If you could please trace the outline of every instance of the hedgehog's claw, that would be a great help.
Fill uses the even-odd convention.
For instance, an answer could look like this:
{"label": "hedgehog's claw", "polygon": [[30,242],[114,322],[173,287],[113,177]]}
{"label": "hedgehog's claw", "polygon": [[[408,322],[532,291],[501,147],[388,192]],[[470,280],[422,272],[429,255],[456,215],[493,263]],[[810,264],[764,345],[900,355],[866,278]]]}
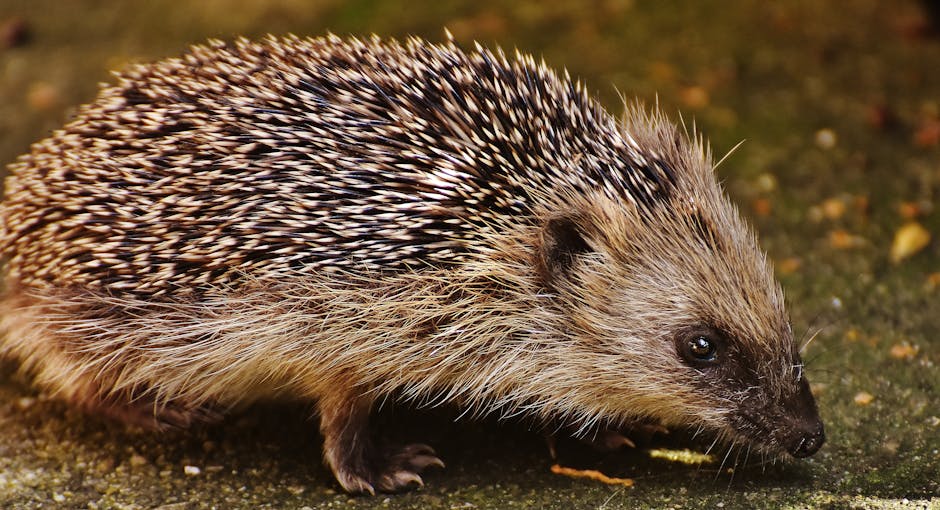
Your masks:
{"label": "hedgehog's claw", "polygon": [[404,447],[389,457],[389,463],[391,466],[406,467],[419,472],[430,466],[435,466],[441,468],[445,467],[443,461],[437,457],[435,452],[430,446],[423,444],[411,444]]}
{"label": "hedgehog's claw", "polygon": [[418,473],[431,466],[445,468],[443,461],[437,457],[433,449],[425,444],[411,444],[386,457],[384,464],[384,471],[379,477],[377,485],[380,490],[386,492],[394,492],[423,486],[423,481]]}
{"label": "hedgehog's claw", "polygon": [[[583,436],[577,435],[578,441],[600,452],[612,452],[626,447],[635,448],[637,443],[644,444],[649,443],[654,434],[668,434],[668,429],[659,424],[653,423],[633,423],[622,429],[616,429],[600,428],[593,432]],[[545,436],[549,454],[552,460],[558,460],[557,444],[559,437],[558,432]],[[567,434],[561,434],[562,437],[575,434],[571,431],[567,431]]]}
{"label": "hedgehog's claw", "polygon": [[396,471],[384,473],[379,477],[378,484],[379,489],[385,492],[398,492],[407,489],[419,487],[423,487],[423,481],[419,475],[410,471]]}
{"label": "hedgehog's claw", "polygon": [[424,483],[420,475],[423,470],[432,466],[443,468],[444,464],[431,447],[423,444],[412,444],[386,452],[372,463],[377,472],[371,476],[375,488],[383,492],[399,492],[416,488],[423,487]]}
{"label": "hedgehog's claw", "polygon": [[618,450],[624,447],[635,448],[636,446],[635,442],[620,432],[615,430],[605,429],[600,431],[594,436],[585,439],[590,445],[596,449],[603,451],[613,451]]}
{"label": "hedgehog's claw", "polygon": [[375,495],[376,491],[387,492],[400,492],[422,487],[424,483],[419,473],[431,466],[444,468],[444,463],[434,453],[433,449],[424,444],[411,444],[385,455],[379,454],[375,458],[369,459],[374,452],[366,451],[350,452],[350,456],[330,462],[337,479],[344,489],[351,493],[368,494]]}
{"label": "hedgehog's claw", "polygon": [[618,450],[624,447],[636,448],[636,441],[642,444],[649,443],[654,434],[668,434],[668,429],[659,424],[649,423],[637,423],[629,426],[622,432],[618,430],[608,429],[601,429],[595,434],[581,440],[597,450],[610,452]]}
{"label": "hedgehog's claw", "polygon": [[356,473],[351,471],[347,471],[344,469],[334,469],[334,475],[342,487],[348,492],[352,494],[368,494],[374,496],[376,492],[373,486],[367,481]]}
{"label": "hedgehog's claw", "polygon": [[[596,450],[604,452],[612,452],[624,447],[636,448],[635,444],[631,439],[617,431],[609,429],[601,429],[593,434],[583,437],[577,439],[579,441],[590,446]],[[558,459],[557,445],[558,439],[555,434],[545,436],[546,443],[551,459],[554,461]]]}

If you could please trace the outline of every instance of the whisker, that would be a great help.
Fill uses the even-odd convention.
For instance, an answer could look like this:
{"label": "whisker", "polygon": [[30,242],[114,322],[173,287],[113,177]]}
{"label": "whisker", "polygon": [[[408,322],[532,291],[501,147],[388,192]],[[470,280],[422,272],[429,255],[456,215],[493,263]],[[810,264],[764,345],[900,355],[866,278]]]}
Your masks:
{"label": "whisker", "polygon": [[613,492],[612,492],[610,496],[599,506],[599,510],[606,508],[606,507],[615,496],[623,492],[623,488],[620,488]]}
{"label": "whisker", "polygon": [[[717,481],[721,474],[724,470],[724,467],[732,451],[733,446],[728,449],[723,459],[715,476],[715,481]],[[732,472],[732,479],[733,477],[733,470]]]}
{"label": "whisker", "polygon": [[802,354],[824,329],[820,327],[800,346],[799,351]]}
{"label": "whisker", "polygon": [[741,452],[741,448],[735,444],[731,446],[736,450],[734,459],[732,463],[731,470],[731,475],[728,482],[727,490],[730,490],[737,472]]}
{"label": "whisker", "polygon": [[707,456],[711,452],[718,442],[720,438],[716,437],[706,450],[705,453]]}

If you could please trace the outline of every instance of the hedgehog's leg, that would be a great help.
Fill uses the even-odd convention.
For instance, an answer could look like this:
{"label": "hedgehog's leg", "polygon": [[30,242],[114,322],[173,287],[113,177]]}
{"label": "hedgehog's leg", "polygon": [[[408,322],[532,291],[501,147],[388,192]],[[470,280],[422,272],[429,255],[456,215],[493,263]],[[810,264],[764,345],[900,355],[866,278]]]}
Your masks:
{"label": "hedgehog's leg", "polygon": [[339,482],[347,492],[375,494],[376,490],[387,492],[397,492],[414,488],[423,485],[419,472],[430,466],[444,467],[443,463],[428,445],[414,444],[385,452],[375,446],[368,429],[368,420],[373,401],[368,398],[347,393],[343,395],[331,395],[320,399],[319,408],[321,423],[321,431],[324,436],[324,458]]}
{"label": "hedgehog's leg", "polygon": [[[624,447],[635,448],[635,443],[628,437],[617,431],[605,428],[583,437],[579,437],[578,441],[587,445],[598,451],[605,452],[612,452],[620,449]],[[551,459],[558,460],[557,447],[558,437],[556,433],[545,435],[546,443]]]}
{"label": "hedgehog's leg", "polygon": [[620,431],[611,429],[604,428],[589,436],[583,438],[580,440],[598,451],[607,452],[615,451],[625,447],[632,448],[636,447],[635,442],[629,437]]}
{"label": "hedgehog's leg", "polygon": [[[636,448],[636,443],[649,444],[654,434],[668,434],[669,430],[659,424],[653,423],[633,423],[617,429],[602,427],[583,436],[575,434],[573,430],[563,430],[563,436],[575,436],[578,441],[600,452],[614,452],[625,447]],[[546,441],[550,456],[553,460],[557,460],[557,450],[558,432],[544,436]]]}
{"label": "hedgehog's leg", "polygon": [[222,416],[207,406],[187,406],[172,402],[159,404],[145,392],[136,395],[132,394],[116,393],[112,394],[101,391],[99,384],[85,376],[72,384],[68,390],[67,400],[88,415],[100,416],[134,426],[150,430],[164,430],[174,428],[187,428],[196,423],[209,423],[219,421]]}
{"label": "hedgehog's leg", "polygon": [[[184,401],[157,399],[153,390],[142,383],[136,389],[116,388],[115,384],[125,375],[128,365],[113,365],[104,353],[92,354],[97,341],[104,345],[119,345],[120,331],[108,340],[92,340],[64,332],[70,326],[94,324],[96,320],[107,318],[95,313],[101,303],[92,293],[70,294],[63,290],[33,290],[21,293],[11,292],[0,297],[0,354],[20,359],[20,369],[33,377],[37,385],[89,415],[105,418],[148,429],[184,428],[198,422],[211,422],[220,420],[221,414],[215,411],[212,404],[194,404]],[[64,317],[73,317],[73,323]],[[103,327],[100,331],[109,331]]]}
{"label": "hedgehog's leg", "polygon": [[594,433],[580,439],[584,443],[601,452],[610,452],[618,450],[624,447],[635,448],[637,443],[649,444],[655,434],[668,434],[669,430],[657,423],[638,422],[629,424],[617,429],[602,428]]}

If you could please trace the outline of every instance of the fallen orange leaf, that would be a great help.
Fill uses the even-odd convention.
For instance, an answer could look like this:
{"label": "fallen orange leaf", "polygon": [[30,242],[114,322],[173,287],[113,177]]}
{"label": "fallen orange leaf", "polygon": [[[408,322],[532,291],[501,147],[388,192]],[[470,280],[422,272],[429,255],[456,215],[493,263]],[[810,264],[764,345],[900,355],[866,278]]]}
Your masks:
{"label": "fallen orange leaf", "polygon": [[566,467],[554,463],[550,468],[552,473],[575,478],[585,478],[599,481],[606,484],[613,485],[620,485],[631,488],[634,484],[634,480],[627,478],[618,478],[610,477],[596,470],[583,470]]}

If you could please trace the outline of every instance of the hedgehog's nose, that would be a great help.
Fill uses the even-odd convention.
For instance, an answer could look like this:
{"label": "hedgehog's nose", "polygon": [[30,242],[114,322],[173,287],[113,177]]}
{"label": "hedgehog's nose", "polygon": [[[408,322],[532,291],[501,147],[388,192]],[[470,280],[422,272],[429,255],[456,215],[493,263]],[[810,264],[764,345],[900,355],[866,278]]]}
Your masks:
{"label": "hedgehog's nose", "polygon": [[824,428],[822,422],[817,420],[811,427],[796,436],[788,449],[789,453],[797,458],[802,458],[810,456],[818,451],[825,441],[825,437]]}
{"label": "hedgehog's nose", "polygon": [[805,377],[800,382],[798,392],[789,404],[793,413],[790,424],[788,438],[784,443],[788,452],[795,457],[802,458],[812,455],[818,451],[825,441],[824,426],[819,416],[815,402]]}

